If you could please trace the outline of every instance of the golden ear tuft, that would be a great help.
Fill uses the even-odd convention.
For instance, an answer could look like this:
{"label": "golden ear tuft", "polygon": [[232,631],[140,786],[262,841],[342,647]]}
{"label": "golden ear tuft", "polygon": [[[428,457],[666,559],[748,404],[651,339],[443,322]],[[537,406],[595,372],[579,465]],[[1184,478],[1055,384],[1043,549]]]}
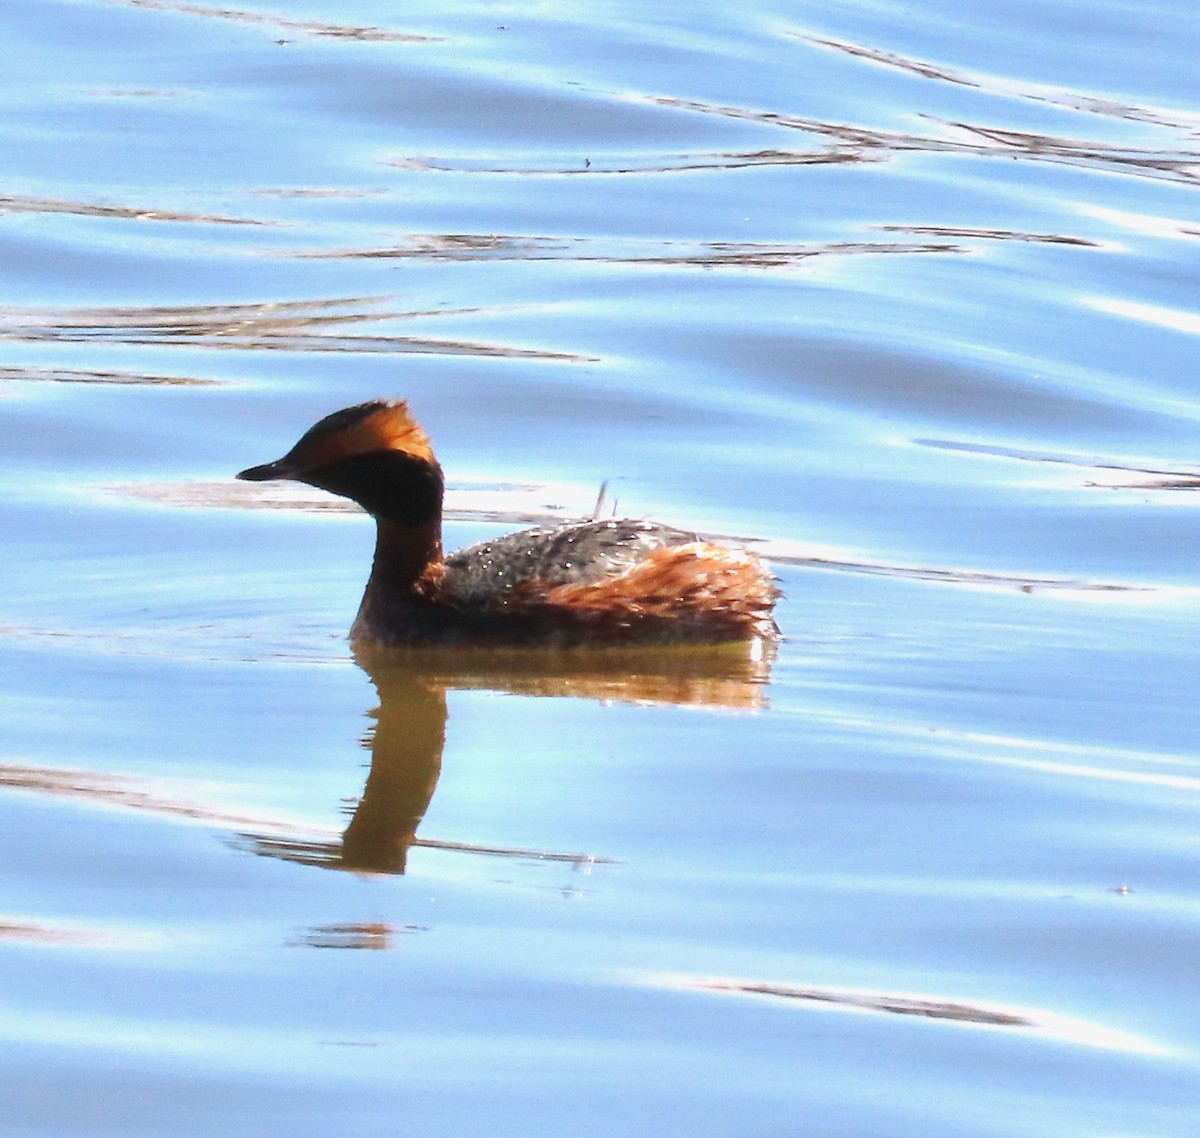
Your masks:
{"label": "golden ear tuft", "polygon": [[429,464],[437,465],[429,438],[409,412],[406,402],[373,400],[332,414],[313,426],[296,445],[284,461],[290,461],[296,469],[311,471],[363,455],[385,451],[404,453]]}
{"label": "golden ear tuft", "polygon": [[356,446],[353,453],[368,453],[372,451],[385,450],[401,452],[431,464],[436,463],[430,440],[423,429],[411,415],[404,400],[383,404],[380,409],[363,418],[356,430],[351,430]]}

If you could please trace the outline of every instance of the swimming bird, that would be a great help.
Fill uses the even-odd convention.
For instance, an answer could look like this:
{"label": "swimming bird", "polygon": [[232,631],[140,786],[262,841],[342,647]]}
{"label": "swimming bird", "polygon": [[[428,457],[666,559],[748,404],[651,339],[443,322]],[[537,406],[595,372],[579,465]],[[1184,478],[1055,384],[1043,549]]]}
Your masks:
{"label": "swimming bird", "polygon": [[639,519],[590,519],[528,529],[486,541],[444,557],[442,543],[443,473],[427,436],[403,402],[376,399],[335,412],[313,425],[281,459],[241,471],[236,477],[245,481],[297,480],[355,501],[377,522],[374,564],[349,638],[384,645],[541,645],[556,646],[711,643],[776,639],[778,632],[771,612],[779,594],[774,578],[755,554],[703,539],[694,533]]}

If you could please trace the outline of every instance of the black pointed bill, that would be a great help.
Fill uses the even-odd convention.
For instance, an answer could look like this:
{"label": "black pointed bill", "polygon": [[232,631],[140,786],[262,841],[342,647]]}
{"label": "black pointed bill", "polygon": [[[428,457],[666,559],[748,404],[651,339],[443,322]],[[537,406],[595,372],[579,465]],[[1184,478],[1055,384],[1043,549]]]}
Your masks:
{"label": "black pointed bill", "polygon": [[236,479],[256,482],[272,480],[294,478],[297,472],[293,464],[285,458],[276,461],[245,469],[236,475]]}

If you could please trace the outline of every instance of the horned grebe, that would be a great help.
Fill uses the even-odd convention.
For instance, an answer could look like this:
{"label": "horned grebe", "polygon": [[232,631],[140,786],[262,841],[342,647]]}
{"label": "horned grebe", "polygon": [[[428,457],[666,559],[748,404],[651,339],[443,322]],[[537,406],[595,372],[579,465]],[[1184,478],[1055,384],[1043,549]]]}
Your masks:
{"label": "horned grebe", "polygon": [[331,414],[311,427],[282,459],[241,471],[236,477],[249,482],[291,478],[354,500],[376,519],[377,537],[373,568],[349,638],[388,645],[439,644],[552,645],[712,643],[774,638],[779,634],[771,614],[779,593],[772,576],[754,554],[699,539],[698,535],[637,519],[589,520],[523,530],[443,556],[441,534],[444,479],[428,438],[401,401],[372,400]]}

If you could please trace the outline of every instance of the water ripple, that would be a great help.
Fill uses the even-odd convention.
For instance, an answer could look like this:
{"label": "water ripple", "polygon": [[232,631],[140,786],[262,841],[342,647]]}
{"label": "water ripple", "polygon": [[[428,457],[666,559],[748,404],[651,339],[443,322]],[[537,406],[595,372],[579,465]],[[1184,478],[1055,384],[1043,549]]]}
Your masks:
{"label": "water ripple", "polygon": [[104,204],[93,202],[10,194],[0,196],[0,215],[8,213],[56,214],[135,220],[214,224],[238,226],[270,226],[272,222],[251,218],[175,211],[166,209]]}
{"label": "water ripple", "polygon": [[363,41],[436,42],[442,37],[399,31],[375,26],[362,26],[295,19],[271,13],[225,8],[220,8],[171,0],[122,0],[133,7],[193,16],[235,21],[246,24],[264,26],[297,34]]}
{"label": "water ripple", "polygon": [[583,359],[570,353],[464,340],[344,331],[351,326],[459,314],[452,312],[374,310],[381,298],[338,298],[250,304],[63,309],[0,308],[0,342],[117,343],[132,345],[183,345],[235,350],[267,350],[385,354],[419,354],[565,360]]}
{"label": "water ripple", "polygon": [[1085,1022],[1044,1010],[991,1006],[913,994],[880,992],[742,979],[708,979],[679,977],[664,980],[667,985],[723,994],[771,998],[801,1005],[818,1005],[846,1012],[873,1013],[919,1018],[980,1027],[1017,1029],[1064,1043],[1150,1055],[1167,1055],[1168,1049],[1157,1043],[1099,1024]]}
{"label": "water ripple", "polygon": [[587,263],[715,268],[722,267],[791,268],[817,257],[967,252],[966,246],[956,242],[851,241],[803,243],[699,242],[605,238],[483,234],[414,234],[386,247],[293,252],[282,255],[305,259],[416,259],[453,262],[472,261],[563,261]]}
{"label": "water ripple", "polygon": [[942,136],[877,129],[733,104],[719,104],[667,95],[630,95],[630,100],[689,112],[760,123],[828,138],[826,162],[860,162],[885,161],[901,153],[936,153],[983,157],[1006,156],[1118,172],[1188,184],[1200,182],[1200,150],[1190,146],[1178,149],[1125,146],[1097,141],[974,123],[961,119],[940,119],[924,112],[918,116],[945,130]]}
{"label": "water ripple", "polygon": [[4,366],[0,368],[0,381],[78,384],[94,384],[124,386],[221,386],[223,381],[193,377],[151,375],[128,371],[107,371],[80,369]]}
{"label": "water ripple", "polygon": [[1013,97],[1109,117],[1161,126],[1182,131],[1194,131],[1200,127],[1200,116],[1179,110],[1148,107],[1053,86],[1021,83],[988,75],[972,74],[861,44],[813,35],[799,30],[784,33],[819,47],[824,47],[925,78],[1009,97]]}

